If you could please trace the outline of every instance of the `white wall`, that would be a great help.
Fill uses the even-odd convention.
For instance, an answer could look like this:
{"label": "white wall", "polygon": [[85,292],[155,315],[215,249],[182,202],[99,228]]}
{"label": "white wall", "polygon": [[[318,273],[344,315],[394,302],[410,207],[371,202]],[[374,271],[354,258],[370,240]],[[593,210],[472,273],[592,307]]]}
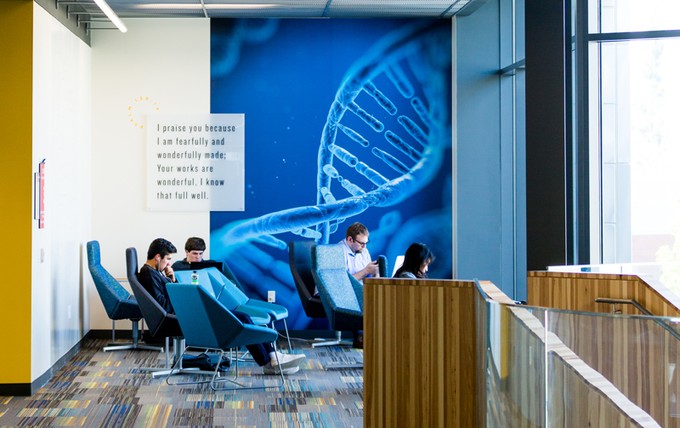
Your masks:
{"label": "white wall", "polygon": [[91,107],[90,76],[91,55],[89,47],[65,28],[42,8],[34,6],[33,71],[33,172],[37,171],[38,162],[46,158],[45,213],[45,228],[40,229],[34,220],[32,242],[32,274],[31,377],[33,381],[43,374],[80,340],[86,327],[82,323],[88,309],[81,306],[86,297],[82,283],[84,265],[81,258],[83,245],[90,232],[90,111]]}
{"label": "white wall", "polygon": [[[210,23],[208,19],[126,19],[127,33],[108,30],[94,31],[91,38],[92,54],[92,236],[101,243],[102,263],[116,278],[125,278],[125,248],[132,246],[137,248],[140,259],[144,259],[148,245],[154,238],[163,237],[172,241],[178,248],[177,258],[184,258],[183,244],[188,236],[200,236],[209,240],[209,213],[176,213],[150,212],[146,210],[145,178],[146,162],[144,115],[151,112],[166,114],[206,114],[210,112]],[[110,329],[111,323],[105,313],[95,289],[88,277],[90,317],[88,326],[92,329]],[[116,328],[131,328],[128,322],[118,322]]]}

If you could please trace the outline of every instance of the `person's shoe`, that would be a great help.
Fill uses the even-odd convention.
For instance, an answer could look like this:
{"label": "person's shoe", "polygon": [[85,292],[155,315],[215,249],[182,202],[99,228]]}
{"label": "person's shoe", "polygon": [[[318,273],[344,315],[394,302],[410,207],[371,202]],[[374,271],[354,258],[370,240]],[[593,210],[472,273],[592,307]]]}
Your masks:
{"label": "person's shoe", "polygon": [[[284,369],[292,367],[297,367],[300,361],[307,357],[303,354],[285,354],[278,352],[270,354],[270,360],[269,364],[273,367],[279,366]],[[278,354],[278,360],[276,359]]]}
{"label": "person's shoe", "polygon": [[[280,374],[279,366],[271,366],[270,364],[266,364],[268,365],[263,366],[263,374],[268,375],[276,375]],[[284,368],[282,371],[284,375],[289,375],[297,373],[299,371],[299,367],[297,366],[292,366],[294,367]]]}

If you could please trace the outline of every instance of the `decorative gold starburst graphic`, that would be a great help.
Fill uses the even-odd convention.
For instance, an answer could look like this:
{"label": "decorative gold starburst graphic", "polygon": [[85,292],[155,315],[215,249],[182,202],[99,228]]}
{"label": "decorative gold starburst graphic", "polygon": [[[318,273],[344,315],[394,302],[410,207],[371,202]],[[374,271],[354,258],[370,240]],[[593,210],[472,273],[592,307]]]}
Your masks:
{"label": "decorative gold starburst graphic", "polygon": [[159,107],[157,102],[150,100],[148,96],[135,97],[132,103],[128,107],[128,117],[131,124],[136,127],[142,129],[144,128],[144,116],[147,114],[159,112]]}

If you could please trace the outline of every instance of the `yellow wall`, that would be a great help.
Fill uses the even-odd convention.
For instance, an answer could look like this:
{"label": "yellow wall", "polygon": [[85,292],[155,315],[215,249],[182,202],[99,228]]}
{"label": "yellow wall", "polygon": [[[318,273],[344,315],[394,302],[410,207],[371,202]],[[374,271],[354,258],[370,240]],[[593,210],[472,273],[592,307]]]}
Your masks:
{"label": "yellow wall", "polygon": [[31,242],[32,222],[32,74],[33,0],[1,0],[0,5],[0,27],[3,33],[0,42],[0,81],[2,85],[2,99],[0,103],[0,182],[2,206],[0,213],[0,230],[5,258],[12,258],[11,271],[4,275],[0,305],[0,339],[4,348],[0,355],[0,384],[31,383],[31,276],[32,254]]}

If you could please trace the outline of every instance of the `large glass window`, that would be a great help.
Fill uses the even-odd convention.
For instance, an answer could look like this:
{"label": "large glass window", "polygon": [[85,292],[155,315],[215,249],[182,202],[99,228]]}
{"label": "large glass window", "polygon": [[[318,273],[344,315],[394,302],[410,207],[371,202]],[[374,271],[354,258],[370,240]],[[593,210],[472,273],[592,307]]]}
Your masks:
{"label": "large glass window", "polygon": [[644,2],[627,0],[590,0],[591,5],[590,9],[600,12],[595,14],[590,14],[589,30],[591,33],[600,32],[604,33],[676,30],[680,24],[680,2],[676,0],[645,0]]}
{"label": "large glass window", "polygon": [[588,0],[588,74],[590,171],[591,245],[591,263],[648,263],[660,265],[664,284],[680,293],[680,171],[680,39],[680,0],[655,0],[647,2]]}

